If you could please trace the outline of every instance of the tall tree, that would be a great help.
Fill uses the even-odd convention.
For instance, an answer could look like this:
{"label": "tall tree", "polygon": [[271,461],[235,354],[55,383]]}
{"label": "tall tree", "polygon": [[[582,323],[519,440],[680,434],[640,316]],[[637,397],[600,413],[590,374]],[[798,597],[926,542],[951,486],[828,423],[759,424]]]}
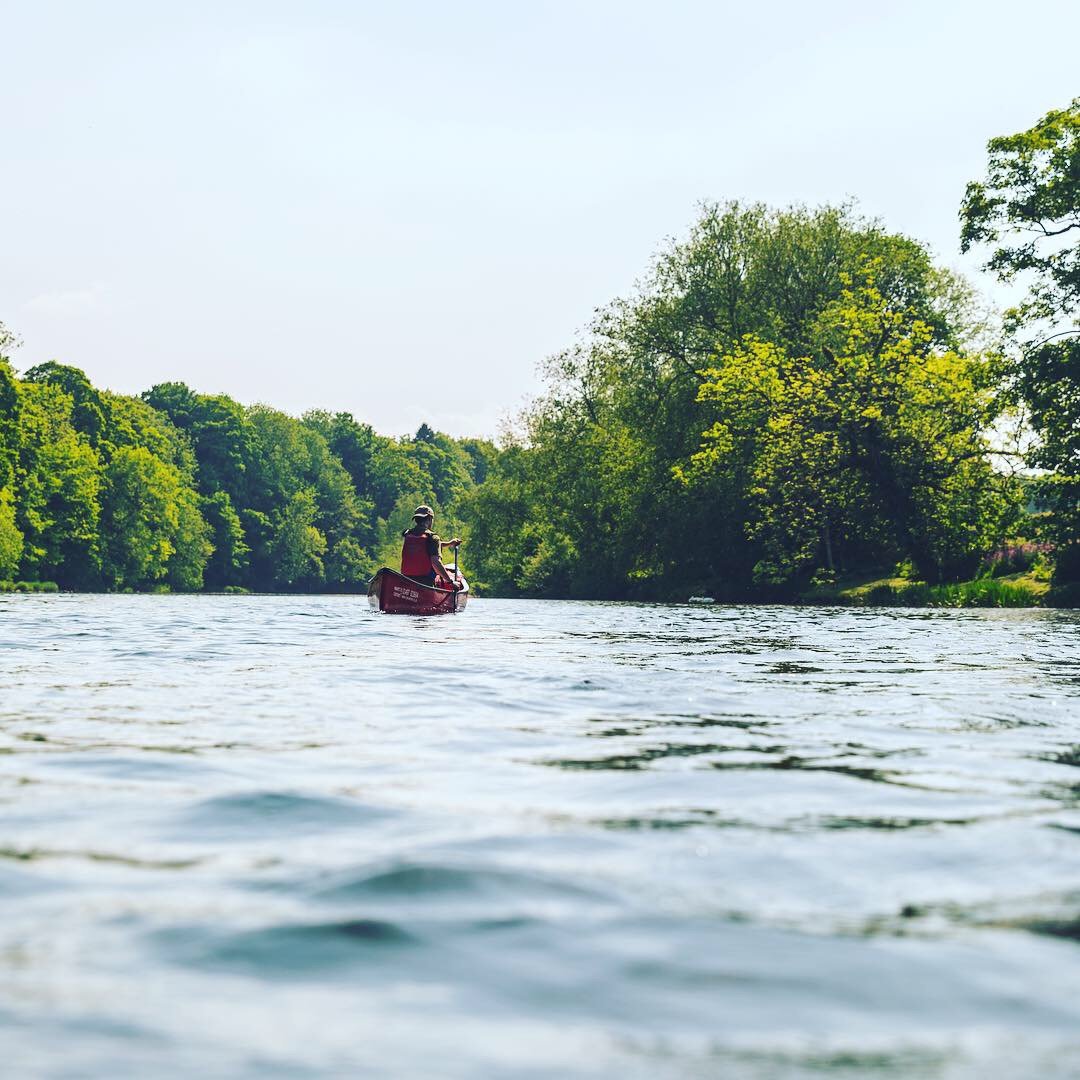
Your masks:
{"label": "tall tree", "polygon": [[18,529],[16,521],[14,498],[9,488],[0,487],[0,581],[10,580],[14,577],[21,559],[23,547],[23,533]]}
{"label": "tall tree", "polygon": [[84,372],[77,368],[51,361],[30,368],[23,376],[25,382],[57,386],[72,398],[71,423],[75,430],[85,436],[90,444],[96,447],[104,436],[107,424],[106,405],[101,393],[92,384]]}
{"label": "tall tree", "polygon": [[[724,356],[752,363],[746,342],[791,359],[821,356],[820,323],[868,263],[875,266],[874,287],[883,306],[919,322],[925,354],[959,349],[972,328],[969,291],[952,275],[935,267],[925,247],[860,217],[851,206],[777,210],[731,203],[705,206],[686,238],[665,247],[635,294],[602,308],[581,344],[553,358],[547,366],[548,392],[524,417],[514,479],[495,476],[497,488],[529,513],[510,534],[492,535],[475,515],[494,512],[490,492],[462,499],[472,533],[470,556],[478,563],[481,579],[504,580],[509,572],[520,589],[566,595],[662,597],[700,588],[735,594],[749,587],[756,567],[764,574],[766,534],[745,529],[761,508],[754,472],[763,466],[754,437],[736,441],[724,451],[723,467],[696,471],[692,487],[682,482],[702,439],[728,416],[722,399],[701,389]],[[819,429],[831,423],[826,401],[817,396]],[[839,553],[855,558],[851,544]]]}
{"label": "tall tree", "polygon": [[17,435],[18,449],[15,489],[18,526],[24,536],[23,572],[26,578],[55,581],[65,587],[80,588],[92,587],[99,582],[101,559],[99,524],[101,509],[102,457],[72,425],[73,397],[53,382],[23,383],[20,392]]}
{"label": "tall tree", "polygon": [[712,471],[743,470],[749,482],[747,536],[762,546],[755,577],[778,585],[818,568],[862,562],[879,565],[907,554],[924,577],[936,581],[971,573],[980,556],[1001,533],[1018,501],[1007,480],[993,471],[987,432],[998,411],[994,360],[932,347],[933,330],[909,311],[891,308],[875,285],[876,261],[819,316],[812,331],[817,346],[811,356],[794,357],[778,346],[750,336],[707,374],[699,395],[714,404],[718,417],[694,463],[711,480]]}
{"label": "tall tree", "polygon": [[1063,548],[1058,557],[1058,575],[1080,581],[1080,291],[1080,97],[1062,109],[1050,111],[1029,130],[989,140],[986,179],[968,184],[960,212],[962,250],[981,245],[992,248],[985,266],[1005,282],[1026,282],[1027,296],[1008,313],[1007,325],[1019,343],[1020,357],[1015,370],[1015,388],[1027,407],[1039,439],[1030,463],[1048,473],[1039,485],[1042,498],[1050,508],[1050,534]]}
{"label": "tall tree", "polygon": [[203,569],[211,552],[209,531],[199,512],[194,491],[186,485],[179,468],[162,460],[144,446],[121,446],[114,453],[106,469],[103,495],[102,528],[104,547],[103,573],[110,587],[142,589],[166,582],[182,589],[196,589],[202,586]]}

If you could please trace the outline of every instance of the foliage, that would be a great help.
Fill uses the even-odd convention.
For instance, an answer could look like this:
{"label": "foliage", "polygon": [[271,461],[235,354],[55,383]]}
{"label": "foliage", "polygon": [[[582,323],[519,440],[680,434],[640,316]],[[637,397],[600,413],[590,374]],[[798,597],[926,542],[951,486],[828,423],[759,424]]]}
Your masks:
{"label": "foliage", "polygon": [[250,548],[246,542],[242,524],[227,491],[219,490],[201,500],[201,511],[209,529],[209,536],[212,550],[204,571],[204,581],[207,588],[221,590],[237,585],[243,578],[249,563]]}
{"label": "foliage", "polygon": [[911,311],[891,309],[875,282],[879,260],[862,270],[860,285],[847,278],[840,296],[821,312],[810,331],[815,355],[793,358],[782,348],[748,334],[738,348],[705,373],[698,399],[713,403],[718,418],[705,433],[704,448],[692,457],[693,475],[721,473],[726,488],[744,482],[748,495],[747,536],[761,545],[762,557],[753,570],[756,580],[779,586],[824,564],[831,571],[838,562],[884,562],[906,553],[922,576],[938,581],[971,573],[981,551],[998,536],[1017,497],[991,469],[984,433],[996,414],[993,362],[933,347],[934,330]]}
{"label": "foliage", "polygon": [[960,213],[962,251],[976,245],[995,245],[986,267],[1007,282],[1022,274],[1030,281],[1029,294],[1021,306],[1013,312],[1014,323],[1029,323],[1036,320],[1054,320],[1080,309],[1080,97],[1063,109],[1051,111],[1027,131],[989,140],[986,180],[968,183]]}
{"label": "foliage", "polygon": [[21,559],[23,546],[23,535],[16,525],[14,498],[9,488],[0,488],[0,581],[9,580],[13,577]]}
{"label": "foliage", "polygon": [[73,428],[85,436],[92,446],[97,446],[103,437],[107,426],[106,405],[101,393],[93,387],[85,374],[79,369],[50,361],[32,368],[23,375],[25,382],[56,386],[70,396],[72,403],[70,420]]}
{"label": "foliage", "polygon": [[101,567],[99,522],[101,511],[102,462],[99,454],[73,426],[71,418],[73,403],[71,396],[54,383],[24,383],[21,388],[17,435],[18,456],[15,487],[17,519],[25,543],[21,572],[27,578],[55,580],[65,587],[87,587],[97,582]]}
{"label": "foliage", "polygon": [[103,578],[111,587],[145,588],[165,581],[182,589],[196,589],[202,586],[202,573],[211,550],[207,527],[199,512],[194,491],[184,485],[182,475],[175,466],[163,461],[144,446],[117,448],[105,471],[102,505],[102,524],[106,542],[103,557]]}
{"label": "foliage", "polygon": [[457,504],[470,529],[470,556],[482,581],[498,591],[546,595],[663,598],[697,592],[734,598],[791,586],[818,571],[911,557],[928,576],[949,579],[973,567],[1012,517],[1016,494],[989,464],[985,432],[998,413],[999,365],[969,347],[981,330],[970,287],[934,265],[924,247],[858,216],[850,206],[780,210],[734,203],[705,206],[686,239],[666,247],[635,294],[601,309],[582,343],[548,363],[548,393],[522,417],[519,444],[505,449],[482,483]]}
{"label": "foliage", "polygon": [[[506,595],[665,599],[696,593],[729,599],[790,597],[870,569],[902,565],[905,579],[878,583],[881,599],[934,603],[1008,603],[1045,582],[1007,580],[1002,573],[1021,567],[1027,552],[1001,546],[1019,527],[1039,545],[1056,543],[1056,581],[1067,581],[1080,548],[1080,341],[1047,336],[1012,367],[981,343],[987,336],[969,285],[934,264],[925,246],[861,217],[851,205],[773,210],[758,204],[705,204],[685,238],[664,247],[633,294],[600,308],[581,341],[546,363],[547,388],[500,447],[481,439],[454,439],[423,423],[412,436],[386,438],[347,412],[310,411],[301,418],[166,381],[135,398],[97,389],[80,369],[50,361],[18,377],[7,358],[15,339],[0,326],[0,576],[53,580],[67,588],[358,591],[379,564],[395,565],[415,505],[432,504],[442,536],[463,535],[475,587]],[[1034,278],[1031,294],[1012,316],[1013,331],[1075,313],[1076,117],[1076,103],[1023,135],[991,143],[990,177],[965,198],[964,244],[993,243],[992,270]],[[995,466],[1003,459],[991,436],[1004,410],[1020,402],[1041,436],[1030,462],[1041,472],[1023,486]],[[949,584],[982,569],[983,579],[968,589]],[[1031,520],[1020,527],[1021,505],[1030,494]],[[1037,230],[1015,245],[1010,238],[1023,227]]]}
{"label": "foliage", "polygon": [[1042,606],[1047,594],[1046,585],[1031,581],[1008,581],[997,578],[980,578],[972,581],[935,585],[916,583],[899,586],[883,585],[869,592],[863,602],[871,606],[1015,608]]}
{"label": "foliage", "polygon": [[1027,284],[1026,298],[1009,313],[1008,324],[1022,352],[1016,365],[1015,392],[1029,410],[1031,423],[1039,438],[1028,462],[1045,473],[1038,493],[1048,512],[1045,532],[1061,546],[1080,543],[1080,246],[1080,98],[1076,98],[1064,109],[1051,111],[1026,131],[989,140],[986,180],[969,182],[961,210],[963,250],[979,244],[992,247],[985,267],[1004,281],[1020,280]]}

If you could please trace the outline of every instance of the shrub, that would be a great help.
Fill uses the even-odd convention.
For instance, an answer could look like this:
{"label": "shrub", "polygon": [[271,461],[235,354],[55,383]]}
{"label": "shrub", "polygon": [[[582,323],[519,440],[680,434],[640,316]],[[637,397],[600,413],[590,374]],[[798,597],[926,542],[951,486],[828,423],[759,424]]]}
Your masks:
{"label": "shrub", "polygon": [[1051,551],[1053,546],[1044,542],[1034,542],[1021,539],[1016,539],[1003,544],[986,555],[982,561],[981,574],[996,577],[1025,572],[1031,569],[1037,560]]}

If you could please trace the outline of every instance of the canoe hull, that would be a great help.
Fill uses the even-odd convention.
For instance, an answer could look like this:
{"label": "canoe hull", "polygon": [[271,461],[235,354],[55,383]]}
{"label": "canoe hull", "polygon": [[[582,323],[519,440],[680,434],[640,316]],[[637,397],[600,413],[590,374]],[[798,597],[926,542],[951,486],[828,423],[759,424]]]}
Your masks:
{"label": "canoe hull", "polygon": [[368,599],[371,606],[387,614],[433,615],[454,613],[463,610],[468,601],[469,591],[467,582],[462,578],[463,588],[457,591],[423,585],[389,568],[382,568],[371,580],[368,591]]}

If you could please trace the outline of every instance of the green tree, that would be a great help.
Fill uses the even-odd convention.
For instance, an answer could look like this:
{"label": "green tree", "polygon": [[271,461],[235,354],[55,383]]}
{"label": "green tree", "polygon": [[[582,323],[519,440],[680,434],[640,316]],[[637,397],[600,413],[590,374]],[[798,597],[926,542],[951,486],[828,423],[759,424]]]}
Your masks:
{"label": "green tree", "polygon": [[470,471],[471,460],[465,452],[444,435],[432,433],[430,438],[416,438],[405,445],[405,453],[415,462],[426,481],[425,487],[440,504],[448,507],[472,485]]}
{"label": "green tree", "polygon": [[186,484],[181,484],[175,495],[176,525],[172,540],[174,551],[168,563],[166,580],[172,589],[182,591],[198,591],[204,587],[204,574],[208,561],[214,550],[211,528],[201,513],[199,497],[195,491]]}
{"label": "green tree", "polygon": [[1025,403],[1039,440],[1030,463],[1048,473],[1039,486],[1042,500],[1050,507],[1050,535],[1067,550],[1058,554],[1059,573],[1070,567],[1069,577],[1080,578],[1080,330],[1077,315],[1080,310],[1080,98],[1076,98],[1064,109],[1051,111],[1026,131],[989,140],[986,179],[969,183],[960,211],[962,250],[984,244],[992,249],[985,267],[1006,282],[1018,280],[1027,284],[1026,298],[1008,313],[1007,325],[1021,346],[1014,381],[1020,399]]}
{"label": "green tree", "polygon": [[102,461],[99,454],[72,425],[72,396],[51,382],[25,383],[20,388],[17,436],[18,452],[15,488],[18,527],[24,536],[23,572],[27,578],[55,581],[68,588],[90,588],[99,582],[100,564],[99,522],[101,510]]}
{"label": "green tree", "polygon": [[[483,492],[458,494],[470,528],[470,555],[491,582],[509,580],[547,595],[666,597],[706,588],[721,595],[745,592],[764,557],[765,534],[746,533],[760,503],[754,472],[762,467],[754,438],[737,441],[723,468],[697,470],[692,487],[682,482],[706,432],[728,416],[720,401],[699,391],[718,358],[737,355],[747,335],[791,358],[820,355],[820,322],[868,262],[875,264],[875,287],[888,309],[903,311],[921,323],[931,351],[959,350],[973,328],[970,291],[953,276],[935,267],[925,247],[860,217],[851,206],[777,210],[733,203],[705,206],[686,238],[663,249],[635,294],[601,308],[582,343],[548,361],[548,392],[523,416],[515,476],[488,475]],[[495,535],[478,518],[479,507],[509,528]],[[498,514],[493,504],[497,492],[510,501],[515,513]]]}
{"label": "green tree", "polygon": [[403,496],[407,494],[428,493],[431,486],[430,480],[424,473],[417,461],[411,457],[394,441],[385,438],[376,448],[371,459],[369,475],[369,485],[366,493],[373,503],[377,517],[384,520],[390,516]]}
{"label": "green tree", "polygon": [[[327,550],[338,553],[333,565],[339,573],[362,563],[348,556],[371,533],[364,505],[358,498],[350,476],[315,425],[300,421],[262,405],[249,411],[258,450],[251,473],[254,508],[266,515],[275,536],[262,548],[249,540],[257,555],[253,562],[257,581],[271,582],[278,586],[292,586],[302,582],[307,587],[316,587],[324,581],[325,567],[321,559]],[[338,585],[358,584],[339,580]],[[304,532],[309,526],[315,533]]]}
{"label": "green tree", "polygon": [[323,556],[327,549],[327,540],[315,525],[318,509],[314,493],[309,490],[300,490],[291,497],[281,516],[275,532],[272,548],[277,582],[282,586],[317,585],[322,583],[324,576]]}
{"label": "green tree", "polygon": [[246,542],[242,522],[227,491],[217,491],[201,500],[201,511],[210,531],[210,540],[213,550],[207,563],[204,574],[206,587],[217,590],[242,584],[249,563],[250,549]]}
{"label": "green tree", "polygon": [[355,527],[355,537],[364,547],[375,543],[377,536],[376,520],[377,509],[372,499],[373,461],[381,446],[389,441],[376,435],[370,425],[358,423],[349,413],[330,413],[314,409],[303,416],[304,424],[320,434],[349,476],[358,500],[357,506],[362,518]]}
{"label": "green tree", "polygon": [[22,556],[23,542],[23,535],[17,526],[13,493],[7,488],[0,488],[0,581],[10,580],[14,577]]}
{"label": "green tree", "polygon": [[748,334],[737,350],[708,372],[699,394],[716,407],[718,416],[693,464],[706,473],[736,469],[736,483],[749,482],[747,537],[762,545],[754,576],[762,582],[782,585],[822,567],[911,556],[922,575],[934,582],[972,572],[981,554],[1001,535],[1019,496],[992,468],[986,434],[999,409],[994,391],[998,377],[994,361],[933,347],[933,329],[910,311],[892,309],[875,285],[876,261],[814,323],[815,354],[793,358],[781,347]]}
{"label": "green tree", "polygon": [[157,457],[144,446],[118,447],[106,468],[103,497],[102,528],[104,544],[104,576],[110,587],[143,589],[166,580],[180,588],[199,588],[202,583],[202,573],[211,550],[208,530],[198,510],[197,496],[185,483],[179,468]]}
{"label": "green tree", "polygon": [[1026,132],[990,139],[986,180],[969,182],[960,211],[962,251],[977,245],[990,245],[994,247],[986,267],[1007,282],[1021,275],[1030,287],[1025,301],[1012,312],[1014,323],[1061,319],[1080,308],[1080,97],[1064,109],[1051,111]]}
{"label": "green tree", "polygon": [[370,578],[378,568],[372,555],[354,537],[344,536],[337,540],[327,554],[325,560],[325,580],[327,585],[335,589],[351,592],[362,590]]}
{"label": "green tree", "polygon": [[199,492],[206,497],[220,491],[227,493],[235,506],[245,506],[248,501],[247,478],[254,451],[254,429],[244,407],[226,395],[204,395],[195,393],[182,382],[159,383],[141,396],[145,402],[168,417],[172,424],[189,437],[198,464],[197,479]]}
{"label": "green tree", "polygon": [[162,461],[175,467],[180,473],[186,483],[193,484],[196,470],[196,460],[188,437],[171,422],[168,417],[139,398],[103,391],[101,395],[106,408],[108,422],[102,447],[103,456],[108,457],[118,447],[143,447]]}
{"label": "green tree", "polygon": [[30,383],[46,384],[56,386],[69,395],[72,400],[71,423],[76,431],[86,436],[89,444],[96,447],[100,442],[107,427],[106,405],[100,392],[93,387],[85,373],[77,368],[50,361],[31,368],[23,375],[23,380]]}
{"label": "green tree", "polygon": [[8,358],[8,351],[16,345],[15,337],[0,322],[0,487],[10,487],[14,483],[15,469],[18,456],[18,432],[19,384]]}

